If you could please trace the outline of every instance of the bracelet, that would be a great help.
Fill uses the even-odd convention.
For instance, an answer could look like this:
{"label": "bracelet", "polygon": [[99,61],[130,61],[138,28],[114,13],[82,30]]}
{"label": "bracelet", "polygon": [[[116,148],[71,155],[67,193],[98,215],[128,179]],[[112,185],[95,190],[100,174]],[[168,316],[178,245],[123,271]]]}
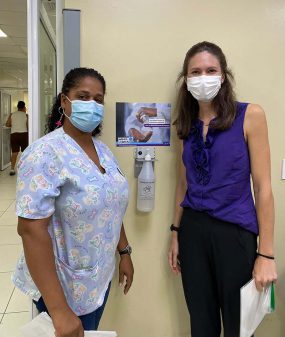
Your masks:
{"label": "bracelet", "polygon": [[170,231],[174,231],[179,232],[179,227],[178,227],[173,224],[170,226]]}
{"label": "bracelet", "polygon": [[259,256],[272,260],[276,259],[275,258],[274,256],[270,256],[262,254],[258,252],[256,253],[258,257]]}

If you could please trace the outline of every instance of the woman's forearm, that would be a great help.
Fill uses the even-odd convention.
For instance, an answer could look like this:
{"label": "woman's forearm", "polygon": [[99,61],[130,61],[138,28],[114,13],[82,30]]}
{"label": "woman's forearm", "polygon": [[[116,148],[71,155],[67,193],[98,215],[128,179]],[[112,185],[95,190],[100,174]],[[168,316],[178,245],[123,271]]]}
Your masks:
{"label": "woman's forearm", "polygon": [[123,223],[121,227],[120,237],[117,247],[118,251],[120,251],[124,249],[128,244],[128,242],[124,228],[124,227]]}
{"label": "woman's forearm", "polygon": [[[179,145],[179,150],[177,156],[177,161],[178,165],[177,170],[178,173],[177,178],[177,182],[175,194],[175,210],[174,214],[173,223],[175,226],[179,227],[183,211],[183,208],[180,206],[185,197],[185,194],[187,190],[187,188],[186,169],[182,160],[183,146],[183,142],[181,139]],[[178,233],[175,233],[173,230],[173,235]]]}
{"label": "woman's forearm", "polygon": [[175,201],[175,211],[174,215],[173,224],[178,227],[179,227],[181,218],[183,212],[183,208],[180,205],[183,200],[184,199],[187,188],[186,184],[181,181],[179,182],[178,183],[176,188]]}
{"label": "woman's forearm", "polygon": [[[55,264],[55,259],[52,246],[52,242],[49,234],[47,228],[34,223],[33,224],[33,230],[25,228],[25,226],[19,226],[19,234],[21,235],[23,243],[25,257],[29,271],[42,296],[51,316],[58,311],[64,309],[68,306],[66,300],[65,296],[57,275]],[[35,222],[42,220],[34,220]]]}
{"label": "woman's forearm", "polygon": [[259,253],[267,255],[274,255],[274,200],[271,188],[260,190],[255,192],[255,199],[257,215],[259,227]]}

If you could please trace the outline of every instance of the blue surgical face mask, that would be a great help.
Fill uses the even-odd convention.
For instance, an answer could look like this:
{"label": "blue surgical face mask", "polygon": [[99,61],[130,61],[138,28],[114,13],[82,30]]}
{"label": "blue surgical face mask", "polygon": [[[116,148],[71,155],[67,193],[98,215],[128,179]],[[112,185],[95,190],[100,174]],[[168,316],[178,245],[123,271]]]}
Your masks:
{"label": "blue surgical face mask", "polygon": [[102,122],[104,115],[104,105],[100,104],[93,100],[86,101],[78,100],[70,100],[66,95],[66,97],[71,103],[71,115],[70,117],[64,114],[70,121],[75,127],[83,132],[89,133],[96,129],[97,126]]}

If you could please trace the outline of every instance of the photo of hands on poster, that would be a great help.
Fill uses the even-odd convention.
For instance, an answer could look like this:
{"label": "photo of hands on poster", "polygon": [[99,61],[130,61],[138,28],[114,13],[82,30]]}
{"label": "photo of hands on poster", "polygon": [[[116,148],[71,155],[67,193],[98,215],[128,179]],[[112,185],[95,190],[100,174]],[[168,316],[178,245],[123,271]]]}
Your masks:
{"label": "photo of hands on poster", "polygon": [[171,110],[171,103],[132,103],[118,102],[116,105],[116,146],[123,146],[166,146],[170,146],[170,132]]}

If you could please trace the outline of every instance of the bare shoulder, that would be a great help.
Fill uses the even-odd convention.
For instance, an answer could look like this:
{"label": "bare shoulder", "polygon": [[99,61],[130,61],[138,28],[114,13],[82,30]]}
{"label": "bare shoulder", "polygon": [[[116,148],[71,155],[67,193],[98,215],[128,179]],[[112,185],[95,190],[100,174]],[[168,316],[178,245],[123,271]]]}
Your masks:
{"label": "bare shoulder", "polygon": [[259,105],[257,104],[249,104],[247,108],[245,117],[244,126],[245,134],[248,135],[253,132],[261,128],[267,128],[266,117],[264,109]]}
{"label": "bare shoulder", "polygon": [[265,118],[265,112],[263,108],[259,105],[257,104],[249,104],[246,111],[246,117],[251,118]]}

